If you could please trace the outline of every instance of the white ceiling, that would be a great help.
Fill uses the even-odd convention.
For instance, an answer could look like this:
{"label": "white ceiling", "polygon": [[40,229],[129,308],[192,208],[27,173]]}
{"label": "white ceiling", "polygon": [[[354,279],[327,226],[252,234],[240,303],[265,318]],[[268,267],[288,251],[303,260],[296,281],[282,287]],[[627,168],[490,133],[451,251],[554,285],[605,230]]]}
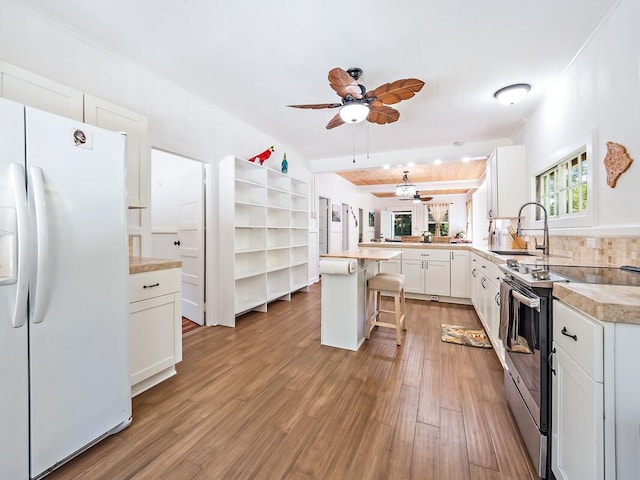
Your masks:
{"label": "white ceiling", "polygon": [[[533,110],[617,0],[402,0],[391,1],[314,0],[232,0],[23,0],[92,40],[143,65],[260,129],[281,143],[312,160],[342,157],[344,168],[348,168],[354,147],[352,126],[346,125],[327,131],[325,126],[337,110],[303,110],[288,108],[288,104],[335,102],[341,100],[328,85],[327,74],[331,68],[357,66],[365,70],[360,80],[369,90],[389,81],[410,77],[422,79],[427,85],[413,98],[396,105],[401,117],[396,123],[382,126],[358,124],[355,134],[358,158],[364,158],[367,141],[371,159],[383,152],[407,150],[406,159],[421,162],[434,160],[428,156],[487,155],[492,144],[509,138],[520,123]],[[492,97],[495,90],[510,83],[529,82],[533,88],[524,103],[503,107]],[[464,147],[452,147],[454,141],[466,142]],[[357,168],[367,166],[359,160]]]}

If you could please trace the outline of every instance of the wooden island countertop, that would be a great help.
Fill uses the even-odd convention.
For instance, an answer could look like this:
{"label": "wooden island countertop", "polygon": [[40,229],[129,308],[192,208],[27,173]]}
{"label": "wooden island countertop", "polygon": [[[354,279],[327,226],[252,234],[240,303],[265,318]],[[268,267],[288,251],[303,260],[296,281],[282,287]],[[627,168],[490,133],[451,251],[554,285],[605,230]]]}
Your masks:
{"label": "wooden island countertop", "polygon": [[342,258],[364,260],[384,261],[389,260],[401,254],[401,250],[363,249],[359,249],[355,250],[348,250],[325,254],[320,255],[321,258]]}

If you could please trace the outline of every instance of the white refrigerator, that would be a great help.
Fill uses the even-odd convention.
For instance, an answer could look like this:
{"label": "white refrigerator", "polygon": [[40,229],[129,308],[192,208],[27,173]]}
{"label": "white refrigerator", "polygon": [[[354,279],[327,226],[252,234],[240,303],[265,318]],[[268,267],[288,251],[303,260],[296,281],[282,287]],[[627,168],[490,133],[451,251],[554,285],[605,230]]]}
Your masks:
{"label": "white refrigerator", "polygon": [[131,420],[131,407],[128,362],[128,259],[125,152],[125,136],[0,99],[0,478],[16,480],[41,477],[103,438],[128,426]]}

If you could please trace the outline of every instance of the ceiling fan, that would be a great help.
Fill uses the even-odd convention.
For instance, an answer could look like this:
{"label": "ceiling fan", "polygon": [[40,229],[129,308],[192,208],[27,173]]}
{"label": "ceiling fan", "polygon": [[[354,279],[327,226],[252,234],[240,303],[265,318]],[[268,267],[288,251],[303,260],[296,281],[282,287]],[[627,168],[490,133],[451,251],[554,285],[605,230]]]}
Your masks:
{"label": "ceiling fan", "polygon": [[424,196],[420,195],[419,191],[415,191],[417,192],[412,196],[406,197],[398,197],[400,201],[401,200],[411,200],[415,203],[423,202],[427,202],[433,199],[433,197],[429,196]]}
{"label": "ceiling fan", "polygon": [[340,108],[339,112],[329,121],[326,128],[331,129],[347,122],[356,123],[366,120],[372,123],[385,124],[397,121],[400,115],[400,111],[388,106],[411,98],[423,88],[424,82],[418,79],[412,78],[397,80],[391,83],[386,83],[373,90],[367,91],[365,87],[357,82],[362,73],[362,69],[355,67],[345,70],[336,67],[329,71],[328,78],[331,87],[342,99],[341,103],[306,104],[300,105],[288,105],[289,107],[307,109],[319,109]]}

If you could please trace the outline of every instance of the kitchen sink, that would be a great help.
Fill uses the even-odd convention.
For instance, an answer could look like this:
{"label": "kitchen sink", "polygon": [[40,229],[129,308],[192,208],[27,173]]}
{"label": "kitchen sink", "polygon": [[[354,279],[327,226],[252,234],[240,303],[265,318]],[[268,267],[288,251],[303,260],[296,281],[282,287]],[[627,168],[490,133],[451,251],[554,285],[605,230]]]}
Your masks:
{"label": "kitchen sink", "polygon": [[502,250],[491,250],[491,252],[499,255],[510,256],[537,256],[536,254],[525,251]]}

